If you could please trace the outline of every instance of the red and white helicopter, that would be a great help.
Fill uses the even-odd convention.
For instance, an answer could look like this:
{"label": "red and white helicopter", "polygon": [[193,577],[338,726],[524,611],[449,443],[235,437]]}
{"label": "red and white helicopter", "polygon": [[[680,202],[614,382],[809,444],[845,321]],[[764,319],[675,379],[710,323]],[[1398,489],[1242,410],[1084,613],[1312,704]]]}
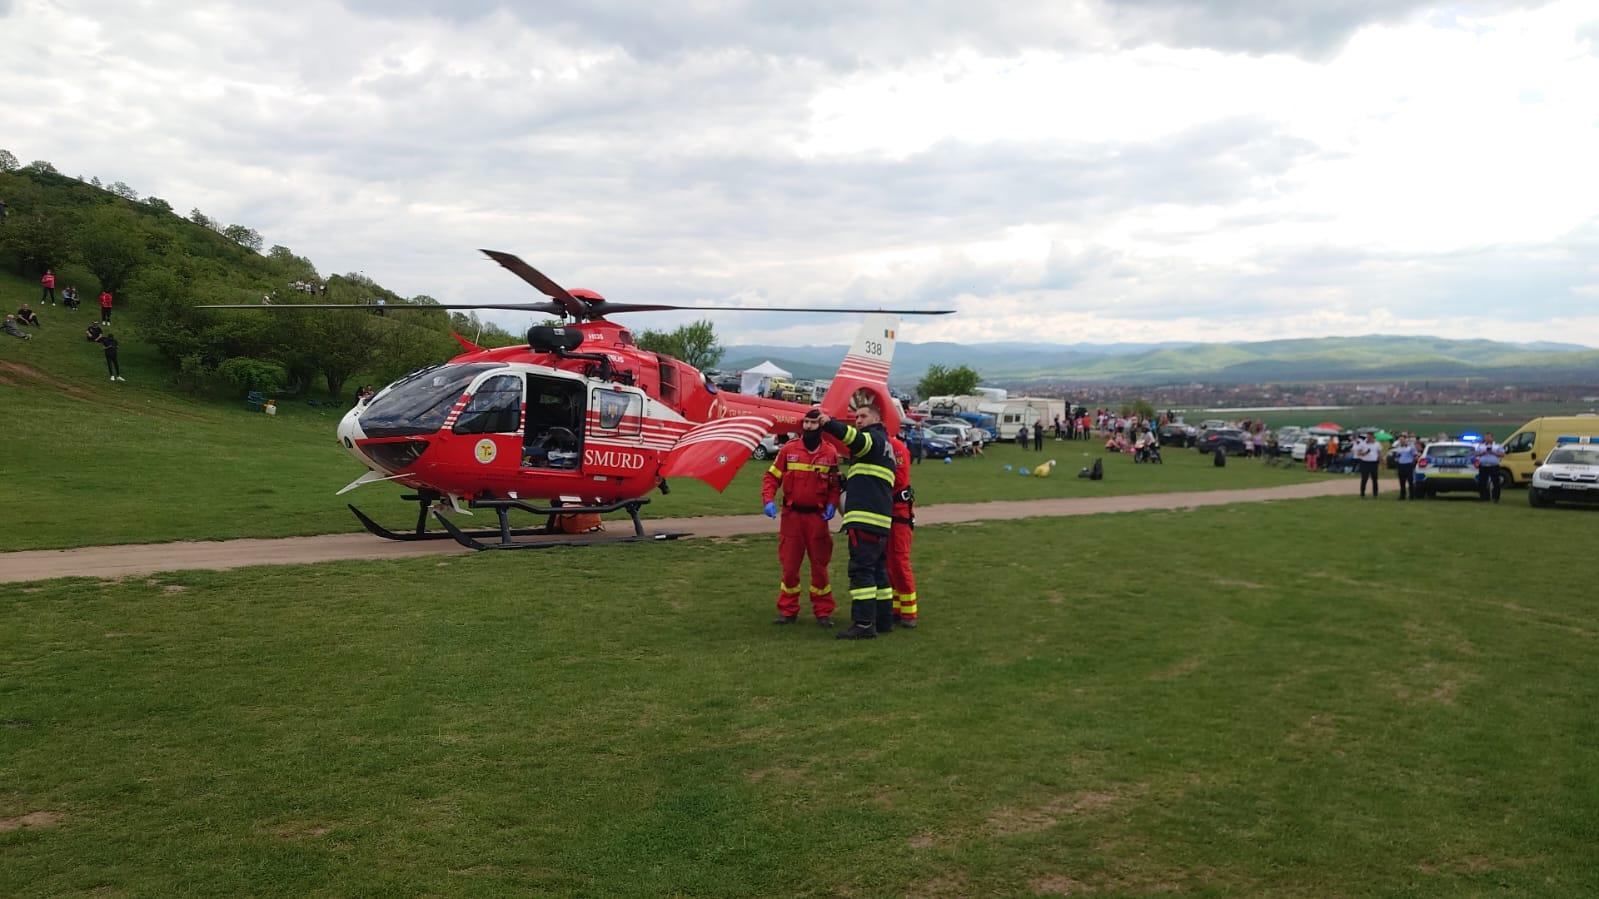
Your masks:
{"label": "red and white helicopter", "polygon": [[[808,405],[722,391],[691,364],[637,347],[629,330],[605,316],[622,312],[717,309],[866,314],[862,327],[821,404],[831,416],[847,415],[851,398],[862,389],[873,395],[891,433],[899,428],[899,409],[887,387],[899,314],[938,315],[950,310],[884,310],[778,307],[715,307],[613,302],[590,290],[566,290],[513,254],[484,250],[485,254],[551,298],[537,303],[394,306],[367,304],[215,305],[215,309],[501,309],[558,315],[572,324],[530,327],[526,345],[485,349],[456,334],[466,351],[444,363],[409,374],[346,413],[338,427],[338,442],[369,470],[339,494],[373,482],[394,481],[416,492],[403,498],[420,504],[414,531],[396,534],[349,505],[369,532],[395,540],[454,539],[471,548],[525,548],[591,542],[583,539],[529,542],[512,538],[555,533],[561,516],[626,510],[634,524],[633,540],[647,537],[638,513],[652,490],[668,491],[667,478],[688,476],[723,491],[764,435],[797,432]],[[495,531],[465,531],[449,520],[445,509],[458,513],[492,508],[499,519]],[[544,527],[513,528],[507,516],[512,509],[547,517]],[[431,510],[445,533],[426,530]]]}

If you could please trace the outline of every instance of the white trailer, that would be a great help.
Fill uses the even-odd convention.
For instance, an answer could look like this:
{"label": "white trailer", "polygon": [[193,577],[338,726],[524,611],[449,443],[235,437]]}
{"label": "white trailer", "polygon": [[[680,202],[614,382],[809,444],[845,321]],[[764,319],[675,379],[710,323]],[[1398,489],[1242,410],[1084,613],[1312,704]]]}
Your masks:
{"label": "white trailer", "polygon": [[1064,418],[1067,413],[1065,399],[1035,397],[1009,397],[1001,401],[980,403],[978,412],[994,415],[1001,440],[1014,437],[1017,430],[1024,425],[1030,428],[1035,421],[1041,421],[1046,428],[1052,428],[1056,417]]}

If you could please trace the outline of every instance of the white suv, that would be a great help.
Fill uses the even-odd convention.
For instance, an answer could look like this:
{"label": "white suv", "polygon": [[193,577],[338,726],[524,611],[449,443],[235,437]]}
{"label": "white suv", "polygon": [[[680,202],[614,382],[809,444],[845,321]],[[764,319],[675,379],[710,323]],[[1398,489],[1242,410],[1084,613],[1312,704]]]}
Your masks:
{"label": "white suv", "polygon": [[1533,473],[1528,492],[1529,503],[1536,507],[1551,506],[1560,501],[1587,502],[1599,502],[1599,445],[1579,444],[1558,445]]}

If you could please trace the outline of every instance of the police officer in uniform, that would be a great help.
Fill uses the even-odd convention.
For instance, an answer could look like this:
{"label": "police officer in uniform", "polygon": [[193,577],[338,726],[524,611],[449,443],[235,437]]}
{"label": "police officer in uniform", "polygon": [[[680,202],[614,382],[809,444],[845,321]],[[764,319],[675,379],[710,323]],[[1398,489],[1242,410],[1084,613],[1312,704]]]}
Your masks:
{"label": "police officer in uniform", "polygon": [[854,427],[835,420],[816,407],[806,415],[819,418],[823,432],[842,443],[851,456],[846,474],[843,525],[849,540],[848,574],[851,599],[851,627],[836,634],[838,639],[870,639],[893,630],[893,598],[885,563],[892,523],[896,459],[878,409],[872,400],[863,398],[856,403]]}

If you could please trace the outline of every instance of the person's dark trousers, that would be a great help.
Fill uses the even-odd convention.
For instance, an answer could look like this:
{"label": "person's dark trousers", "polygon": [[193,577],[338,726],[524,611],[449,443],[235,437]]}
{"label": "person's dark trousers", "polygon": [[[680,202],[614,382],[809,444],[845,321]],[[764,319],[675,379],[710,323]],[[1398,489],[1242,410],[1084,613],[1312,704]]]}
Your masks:
{"label": "person's dark trousers", "polygon": [[1364,497],[1368,480],[1370,481],[1372,494],[1374,498],[1378,496],[1379,475],[1378,468],[1378,462],[1374,461],[1360,460],[1358,466],[1361,480],[1360,485],[1361,496]]}
{"label": "person's dark trousers", "polygon": [[1413,483],[1415,467],[1415,463],[1402,463],[1397,465],[1399,492],[1399,498],[1403,500],[1414,497]]}
{"label": "person's dark trousers", "polygon": [[1034,441],[1034,451],[1042,451],[1043,447],[1043,442],[1042,431],[1038,432],[1035,432]]}
{"label": "person's dark trousers", "polygon": [[41,299],[41,303],[48,300],[53,306],[56,302],[55,287],[44,287]]}
{"label": "person's dark trousers", "polygon": [[120,377],[120,368],[118,360],[118,350],[115,348],[106,348],[104,352],[108,375],[112,377]]}
{"label": "person's dark trousers", "polygon": [[851,526],[848,530],[849,550],[848,575],[851,600],[851,630],[860,633],[875,633],[878,621],[877,604],[880,588],[889,588],[885,554],[888,534],[881,534]]}
{"label": "person's dark trousers", "polygon": [[1497,465],[1483,465],[1479,467],[1477,478],[1480,500],[1498,502],[1500,498],[1502,488],[1501,467]]}
{"label": "person's dark trousers", "polygon": [[108,324],[111,322],[111,308],[101,307],[101,315],[100,322]]}

